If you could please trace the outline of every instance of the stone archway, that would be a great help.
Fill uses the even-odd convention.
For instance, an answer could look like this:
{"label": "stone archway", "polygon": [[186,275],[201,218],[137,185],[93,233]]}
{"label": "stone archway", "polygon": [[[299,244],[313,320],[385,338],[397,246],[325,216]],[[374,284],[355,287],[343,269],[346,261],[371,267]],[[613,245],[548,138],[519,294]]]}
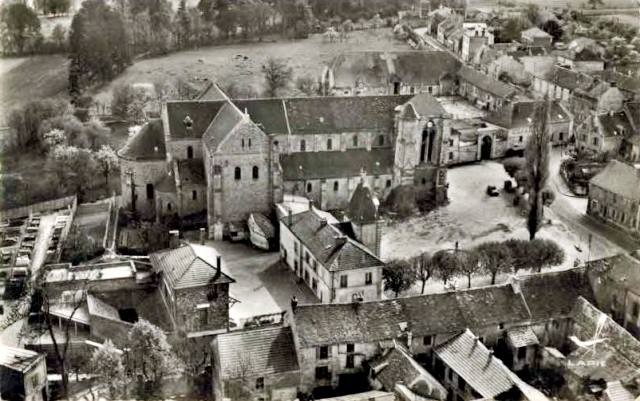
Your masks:
{"label": "stone archway", "polygon": [[489,136],[484,136],[481,141],[480,152],[480,159],[483,160],[487,160],[492,158],[492,151],[493,139]]}

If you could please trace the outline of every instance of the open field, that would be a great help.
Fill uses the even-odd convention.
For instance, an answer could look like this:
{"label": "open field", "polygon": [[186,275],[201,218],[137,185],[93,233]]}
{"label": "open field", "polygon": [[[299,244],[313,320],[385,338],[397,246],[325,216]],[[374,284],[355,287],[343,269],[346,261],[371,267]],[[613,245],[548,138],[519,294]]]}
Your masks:
{"label": "open field", "polygon": [[[535,4],[542,8],[564,8],[568,7],[577,9],[578,8],[590,8],[586,6],[587,0],[540,0],[536,1],[530,0],[504,0],[504,2],[512,3],[518,6],[525,6],[529,4]],[[604,0],[604,5],[600,8],[629,8],[638,7],[638,3],[633,0]],[[470,7],[493,8],[499,7],[497,0],[470,0],[468,3]]]}

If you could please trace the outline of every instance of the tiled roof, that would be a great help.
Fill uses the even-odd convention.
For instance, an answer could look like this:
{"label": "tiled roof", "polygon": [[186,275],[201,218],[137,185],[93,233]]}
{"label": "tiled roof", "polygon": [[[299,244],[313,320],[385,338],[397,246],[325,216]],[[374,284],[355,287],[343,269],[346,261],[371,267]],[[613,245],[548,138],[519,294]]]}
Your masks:
{"label": "tiled roof", "polygon": [[540,344],[536,335],[533,331],[530,326],[523,326],[519,327],[512,328],[507,331],[507,338],[510,344],[515,348],[520,348],[528,346]]}
{"label": "tiled roof", "polygon": [[306,246],[316,259],[330,271],[338,271],[383,265],[384,263],[362,245],[344,235],[338,228],[324,220],[316,211],[312,209],[292,216],[292,225],[287,228]]}
{"label": "tiled roof", "polygon": [[267,327],[250,330],[245,330],[221,334],[217,336],[217,347],[214,351],[219,358],[221,377],[225,379],[241,378],[244,374],[249,377],[256,376],[264,376],[274,374],[297,371],[299,369],[296,352],[290,327]]}
{"label": "tiled roof", "polygon": [[16,371],[25,372],[36,362],[43,357],[36,352],[30,350],[2,345],[0,345],[0,365]]}
{"label": "tiled roof", "polygon": [[409,100],[410,96],[391,96],[384,96],[328,97],[319,97],[284,99],[291,132],[295,134],[315,134],[349,132],[353,132],[362,130],[391,132],[394,127],[395,108]]}
{"label": "tiled roof", "polygon": [[601,114],[597,116],[599,124],[602,128],[602,132],[605,137],[614,137],[631,135],[634,131],[628,116],[624,111],[608,114]]}
{"label": "tiled roof", "polygon": [[[150,255],[151,262],[155,270],[164,274],[172,288],[177,289],[198,287],[210,284],[215,277],[217,272],[216,263],[216,258],[218,254],[214,249],[210,247],[192,244],[188,244],[178,248],[165,250],[154,253]],[[215,282],[216,284],[227,283],[232,283],[236,281],[225,274],[224,269]]]}
{"label": "tiled roof", "polygon": [[589,300],[594,300],[593,292],[587,276],[583,270],[579,269],[571,269],[565,271],[535,274],[519,277],[519,285],[531,313],[533,321],[558,317],[564,317],[569,316],[577,298],[581,296]]}
{"label": "tiled roof", "polygon": [[205,177],[204,166],[202,160],[192,159],[182,160],[177,161],[178,173],[181,183],[183,184],[206,185],[206,181]]}
{"label": "tiled roof", "polygon": [[490,93],[501,98],[508,98],[516,94],[516,90],[510,86],[489,76],[484,74],[469,67],[463,65],[458,72],[459,77],[464,80],[486,92]]}
{"label": "tiled roof", "polygon": [[590,185],[594,185],[608,191],[628,199],[636,200],[640,200],[640,171],[632,166],[613,159],[607,165],[601,172],[591,179]]}
{"label": "tiled roof", "polygon": [[424,117],[441,116],[446,113],[444,108],[436,98],[431,95],[427,93],[423,93],[413,96],[407,103],[411,105],[419,117]]}
{"label": "tiled roof", "polygon": [[406,323],[415,337],[444,333],[451,333],[463,330],[468,327],[484,327],[492,325],[509,324],[528,321],[530,317],[522,296],[516,293],[510,285],[501,285],[467,290],[372,302],[367,302],[356,305],[345,304],[339,305],[303,305],[298,307],[294,316],[302,347],[349,342],[373,342],[395,339],[402,333],[398,323]]}
{"label": "tiled roof", "polygon": [[152,120],[142,126],[136,134],[129,138],[123,148],[118,151],[118,155],[124,159],[133,160],[164,160],[166,156],[165,141],[162,121],[158,119]]}
{"label": "tiled roof", "polygon": [[380,52],[351,52],[338,55],[331,63],[331,67],[333,71],[335,87],[354,87],[357,81],[362,81],[367,86],[383,86],[387,85],[389,77],[389,72],[385,61],[380,57],[384,54]]}
{"label": "tiled roof", "polygon": [[360,175],[362,168],[369,175],[376,175],[391,174],[393,169],[394,157],[392,150],[387,148],[377,148],[370,151],[363,149],[353,149],[345,151],[317,152],[299,152],[280,155],[280,164],[283,170],[283,179],[288,180],[303,180],[327,178],[354,177]]}
{"label": "tiled roof", "polygon": [[578,89],[586,90],[593,85],[593,78],[585,74],[565,68],[557,66],[554,66],[545,73],[542,78],[562,88],[568,89],[572,91]]}
{"label": "tiled roof", "polygon": [[166,174],[156,185],[155,187],[156,191],[164,193],[176,193],[176,189],[175,178],[173,175]]}
{"label": "tiled roof", "polygon": [[[259,99],[233,100],[233,103],[237,106],[240,111],[247,113],[252,121],[263,131],[268,134],[288,134],[287,115],[287,111],[285,111],[285,100],[271,98],[269,99]],[[330,97],[326,99],[334,99]]]}
{"label": "tiled roof", "polygon": [[534,101],[529,101],[525,102],[513,102],[509,104],[501,109],[487,115],[486,120],[491,123],[507,129],[512,128],[518,128],[531,125],[533,116],[536,108],[536,105],[541,103]]}
{"label": "tiled roof", "polygon": [[608,401],[634,401],[636,398],[631,391],[625,388],[619,380],[607,383],[606,389],[604,392]]}
{"label": "tiled roof", "polygon": [[512,389],[516,384],[508,368],[483,345],[470,330],[465,330],[464,332],[439,346],[434,351],[440,359],[472,388],[484,398],[493,398]]}
{"label": "tiled roof", "polygon": [[[203,134],[218,112],[226,102],[224,101],[168,101],[166,105],[170,134],[172,139],[191,138],[201,138]],[[187,129],[184,121],[187,115],[192,122],[191,129]]]}
{"label": "tiled roof", "polygon": [[370,188],[362,183],[359,183],[354,191],[349,203],[347,214],[352,221],[359,222],[371,222],[377,220],[378,216],[378,209]]}

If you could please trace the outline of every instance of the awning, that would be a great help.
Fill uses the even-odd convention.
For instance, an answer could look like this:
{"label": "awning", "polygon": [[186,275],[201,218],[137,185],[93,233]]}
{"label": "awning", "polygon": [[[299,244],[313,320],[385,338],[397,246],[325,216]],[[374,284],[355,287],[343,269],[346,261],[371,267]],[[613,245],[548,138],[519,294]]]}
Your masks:
{"label": "awning", "polygon": [[538,338],[530,327],[526,326],[522,327],[518,327],[507,330],[507,338],[509,342],[513,348],[520,348],[532,345],[536,345],[539,344]]}

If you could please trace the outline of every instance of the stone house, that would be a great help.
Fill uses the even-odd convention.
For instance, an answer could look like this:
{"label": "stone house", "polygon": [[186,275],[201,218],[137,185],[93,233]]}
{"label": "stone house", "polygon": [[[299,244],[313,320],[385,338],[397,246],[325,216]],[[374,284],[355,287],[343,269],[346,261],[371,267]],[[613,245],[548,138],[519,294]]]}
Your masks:
{"label": "stone house", "polygon": [[218,335],[213,339],[212,346],[212,379],[214,398],[218,400],[242,401],[252,399],[291,401],[296,400],[300,374],[296,352],[290,328],[281,326],[268,326],[254,329],[235,331]]}
{"label": "stone house", "polygon": [[587,73],[603,71],[604,69],[604,61],[601,55],[595,51],[589,48],[584,48],[580,49],[570,49],[556,52],[557,60],[559,65],[569,68],[574,71]]}
{"label": "stone house", "polygon": [[584,73],[555,65],[547,69],[542,68],[531,71],[533,83],[532,88],[534,91],[553,99],[569,102],[574,92],[578,89],[587,89],[591,87],[593,83],[594,78]]}
{"label": "stone house", "polygon": [[609,314],[618,323],[640,340],[640,260],[630,255],[621,254],[610,257],[591,261],[589,274],[594,288],[594,293],[600,309]]}
{"label": "stone house", "polygon": [[616,155],[619,153],[623,140],[634,135],[634,130],[627,114],[623,111],[614,111],[612,110],[606,113],[592,113],[591,116],[576,127],[576,146],[582,150],[589,150],[595,154],[607,153],[611,155]]}
{"label": "stone house", "polygon": [[477,161],[479,160],[499,158],[505,156],[509,150],[508,143],[508,134],[506,130],[495,125],[484,121],[480,119],[466,119],[464,120],[456,120],[452,123],[451,132],[447,146],[447,161],[449,165],[453,165]]}
{"label": "stone house", "polygon": [[303,280],[322,303],[346,303],[379,300],[382,293],[382,271],[384,264],[373,252],[357,241],[347,235],[342,229],[338,221],[329,214],[316,209],[311,205],[308,211],[284,217],[280,222],[280,248],[281,256],[286,265],[295,272],[296,276]]}
{"label": "stone house", "polygon": [[552,43],[552,36],[546,32],[536,27],[533,27],[526,30],[522,31],[520,35],[522,43],[527,46],[539,47],[550,48]]}
{"label": "stone house", "polygon": [[45,356],[36,352],[25,349],[12,347],[4,345],[0,345],[0,399],[11,401],[45,401],[49,399],[49,394]]}
{"label": "stone house", "polygon": [[500,109],[508,104],[517,94],[517,90],[509,85],[473,69],[469,67],[463,66],[458,72],[458,94],[464,97],[478,107],[484,109],[492,111]]}
{"label": "stone house", "polygon": [[486,22],[463,22],[462,27],[463,32],[460,51],[461,57],[464,62],[469,62],[473,60],[480,49],[484,46],[493,45],[494,41],[493,28],[488,26]]}
{"label": "stone house", "polygon": [[229,285],[236,281],[225,273],[221,256],[213,248],[199,245],[189,244],[175,248],[156,252],[150,255],[150,260],[154,271],[158,276],[158,286],[162,301],[169,314],[174,329],[180,328],[190,333],[213,333],[229,330],[229,309],[232,301],[229,295]]}
{"label": "stone house", "polygon": [[613,159],[606,167],[589,182],[589,200],[587,210],[587,214],[615,225],[631,234],[640,235],[640,169],[628,164]]}

